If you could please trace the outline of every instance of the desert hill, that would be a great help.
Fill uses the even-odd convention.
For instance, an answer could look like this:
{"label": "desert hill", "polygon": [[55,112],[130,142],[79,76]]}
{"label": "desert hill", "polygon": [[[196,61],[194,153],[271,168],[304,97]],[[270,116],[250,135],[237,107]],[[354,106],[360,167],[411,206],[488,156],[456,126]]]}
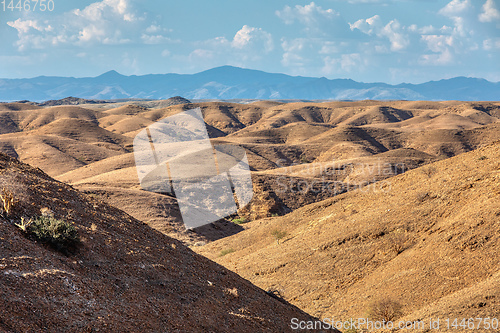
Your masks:
{"label": "desert hill", "polygon": [[[431,318],[497,317],[500,306],[499,274],[500,264],[500,142],[497,142],[470,152],[414,169],[388,179],[378,188],[358,189],[296,210],[285,216],[257,220],[244,225],[245,231],[197,248],[198,252],[218,262],[261,287],[278,289],[286,299],[300,308],[322,318],[363,318],[376,301],[388,298],[402,306],[401,320],[427,320]],[[220,252],[231,248],[232,253],[220,257]]]}
{"label": "desert hill", "polygon": [[[59,180],[73,184],[80,189],[103,199],[161,230],[190,244],[212,240],[214,234],[224,235],[227,225],[214,226],[209,234],[187,233],[178,217],[178,208],[171,197],[160,197],[143,193],[140,189],[134,163],[132,141],[136,134],[147,126],[159,120],[182,111],[200,107],[210,136],[214,144],[233,144],[245,148],[252,172],[255,193],[251,204],[239,212],[240,218],[251,220],[274,215],[283,215],[301,207],[359,187],[368,185],[429,163],[467,152],[500,139],[500,102],[428,102],[392,101],[326,102],[322,103],[261,101],[245,104],[221,102],[192,103],[182,97],[161,101],[144,101],[52,106],[43,108],[26,103],[0,103],[0,147],[0,151],[40,168]],[[134,197],[148,198],[143,205],[132,205]],[[166,207],[174,213],[167,217],[163,211]],[[229,228],[226,235],[233,234],[235,230]],[[161,107],[162,103],[174,103],[166,107]],[[320,184],[305,187],[300,184]]]}
{"label": "desert hill", "polygon": [[[322,103],[261,101],[247,104],[219,102],[183,102],[165,107],[151,100],[151,105],[122,102],[41,107],[27,103],[0,104],[0,151],[43,170],[35,170],[2,156],[5,179],[16,180],[12,185],[21,198],[23,214],[38,214],[45,205],[62,217],[74,222],[84,239],[78,261],[50,261],[59,255],[46,247],[41,254],[33,255],[36,244],[28,242],[10,221],[3,219],[5,250],[22,249],[9,264],[17,265],[0,279],[13,279],[12,290],[21,288],[20,278],[39,278],[25,292],[39,293],[38,288],[53,283],[66,292],[69,280],[77,289],[64,294],[64,301],[51,294],[59,302],[70,300],[81,307],[102,317],[121,313],[106,323],[116,328],[120,321],[133,327],[125,312],[137,314],[145,323],[167,307],[135,306],[119,312],[118,307],[136,296],[126,293],[126,287],[152,291],[137,297],[140,302],[181,304],[203,310],[187,310],[192,318],[217,318],[211,322],[199,321],[195,326],[205,332],[221,322],[229,332],[233,317],[249,319],[248,331],[272,331],[269,317],[276,299],[258,298],[258,290],[227,271],[231,283],[211,290],[221,268],[194,254],[182,244],[211,259],[314,316],[346,319],[366,316],[372,306],[386,297],[402,306],[401,319],[422,320],[434,317],[498,317],[499,300],[498,277],[498,254],[500,139],[500,102],[430,102],[392,101],[326,102]],[[201,110],[213,144],[233,144],[246,149],[254,188],[254,199],[235,216],[192,230],[185,230],[175,197],[141,191],[134,163],[132,140],[139,131],[161,119],[198,106]],[[97,307],[93,301],[111,292],[120,303]],[[219,299],[217,317],[208,317],[208,300]],[[283,318],[297,310],[279,302],[278,317]],[[220,298],[221,294],[235,295],[234,287],[246,300]],[[38,313],[29,323],[51,324]],[[78,314],[76,325],[88,325],[84,315]],[[33,257],[41,272],[32,273],[34,262],[22,261]],[[206,286],[202,275],[208,268],[210,275]],[[200,291],[196,299],[183,295],[194,291]],[[124,272],[112,259],[133,270]],[[71,316],[59,314],[58,325]],[[160,250],[176,257],[157,257]],[[88,296],[90,288],[100,290],[100,294]],[[187,288],[176,282],[188,278]],[[53,305],[39,297],[41,306]],[[163,294],[163,286],[169,286],[170,294]],[[173,323],[182,332],[181,321]],[[160,324],[153,320],[150,330]],[[180,304],[174,311],[185,311]]]}
{"label": "desert hill", "polygon": [[[12,192],[16,200],[9,214],[3,208],[0,220],[0,331],[7,332],[126,332],[278,332],[288,332],[291,318],[312,319],[309,315],[256,287],[232,272],[193,252],[178,241],[168,237],[117,209],[84,194],[63,183],[54,180],[41,171],[0,153],[0,187]],[[73,223],[82,242],[66,255],[28,237],[14,224],[21,223],[22,216],[26,219],[39,215],[49,210],[54,217]]]}
{"label": "desert hill", "polygon": [[[46,108],[42,108],[18,103],[14,104],[3,104],[4,111],[0,111],[0,116],[4,119],[7,119],[17,125],[16,129],[12,131],[2,133],[11,133],[36,129],[48,124],[56,120],[65,119],[80,119],[95,123],[97,122],[96,112],[83,108],[75,106],[61,106]],[[2,104],[0,104],[0,110],[2,109]]]}
{"label": "desert hill", "polygon": [[85,99],[74,97],[67,97],[62,99],[56,100],[51,100],[40,103],[37,103],[37,105],[42,106],[48,106],[65,105],[69,105],[90,104],[102,104],[107,103],[107,101],[101,100],[93,100]]}

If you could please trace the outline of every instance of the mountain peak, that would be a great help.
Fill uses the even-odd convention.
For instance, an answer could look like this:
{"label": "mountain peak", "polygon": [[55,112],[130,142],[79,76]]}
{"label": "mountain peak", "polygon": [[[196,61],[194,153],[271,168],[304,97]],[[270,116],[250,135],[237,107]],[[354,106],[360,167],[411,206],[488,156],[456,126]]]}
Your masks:
{"label": "mountain peak", "polygon": [[260,72],[257,70],[255,70],[238,67],[233,66],[229,65],[225,65],[206,70],[199,73],[197,74],[208,73],[226,73],[243,72]]}
{"label": "mountain peak", "polygon": [[114,70],[110,70],[110,71],[104,73],[98,76],[97,78],[107,78],[105,79],[114,78],[119,78],[125,76],[121,74]]}

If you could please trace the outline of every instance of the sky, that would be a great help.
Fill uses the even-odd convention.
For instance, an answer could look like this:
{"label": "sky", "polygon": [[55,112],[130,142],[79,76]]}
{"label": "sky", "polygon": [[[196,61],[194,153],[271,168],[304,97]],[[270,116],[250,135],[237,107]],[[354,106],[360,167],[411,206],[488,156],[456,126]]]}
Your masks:
{"label": "sky", "polygon": [[483,78],[495,82],[500,81],[500,0],[330,0],[302,1],[280,0],[265,1],[205,0],[162,1],[158,0],[56,0],[22,1],[26,7],[17,6],[19,0],[0,2],[0,78],[29,78],[42,75],[51,76],[92,77],[113,69],[125,75],[176,73],[187,74],[195,73],[219,66],[229,65],[284,74],[330,78],[349,78],[360,82],[416,83],[462,76]]}

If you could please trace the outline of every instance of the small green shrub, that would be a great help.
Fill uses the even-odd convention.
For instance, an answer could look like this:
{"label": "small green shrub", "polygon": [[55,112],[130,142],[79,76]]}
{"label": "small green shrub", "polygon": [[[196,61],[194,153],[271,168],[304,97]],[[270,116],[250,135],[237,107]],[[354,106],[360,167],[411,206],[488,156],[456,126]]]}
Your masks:
{"label": "small green shrub", "polygon": [[482,155],[484,156],[479,157],[478,160],[480,161],[485,160],[489,157]]}
{"label": "small green shrub", "polygon": [[247,223],[250,221],[245,218],[235,218],[237,219],[233,219],[232,222],[232,223],[239,224],[237,225]]}
{"label": "small green shrub", "polygon": [[271,235],[274,236],[277,242],[278,245],[280,240],[286,236],[288,234],[284,231],[276,229],[271,232]]}
{"label": "small green shrub", "polygon": [[301,163],[306,164],[311,163],[305,156],[301,156],[300,161],[301,159]]}
{"label": "small green shrub", "polygon": [[77,231],[73,225],[66,221],[56,219],[52,217],[41,216],[33,219],[27,230],[39,241],[49,244],[58,250],[65,251],[79,243],[80,239]]}
{"label": "small green shrub", "polygon": [[231,248],[227,249],[225,249],[220,252],[219,257],[222,257],[228,254],[235,252],[235,250]]}
{"label": "small green shrub", "polygon": [[344,333],[356,333],[360,332],[356,329],[351,327],[352,328],[345,329],[347,330],[341,331]]}

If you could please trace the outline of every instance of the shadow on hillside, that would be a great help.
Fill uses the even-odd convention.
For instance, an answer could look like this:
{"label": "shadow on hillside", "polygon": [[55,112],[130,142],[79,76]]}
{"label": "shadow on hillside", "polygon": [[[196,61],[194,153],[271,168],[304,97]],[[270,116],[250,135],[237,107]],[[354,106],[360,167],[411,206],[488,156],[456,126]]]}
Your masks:
{"label": "shadow on hillside", "polygon": [[213,241],[233,235],[239,233],[245,229],[241,226],[224,219],[217,221],[206,225],[191,229],[190,232],[196,233],[197,235],[202,236],[208,240],[206,241]]}

